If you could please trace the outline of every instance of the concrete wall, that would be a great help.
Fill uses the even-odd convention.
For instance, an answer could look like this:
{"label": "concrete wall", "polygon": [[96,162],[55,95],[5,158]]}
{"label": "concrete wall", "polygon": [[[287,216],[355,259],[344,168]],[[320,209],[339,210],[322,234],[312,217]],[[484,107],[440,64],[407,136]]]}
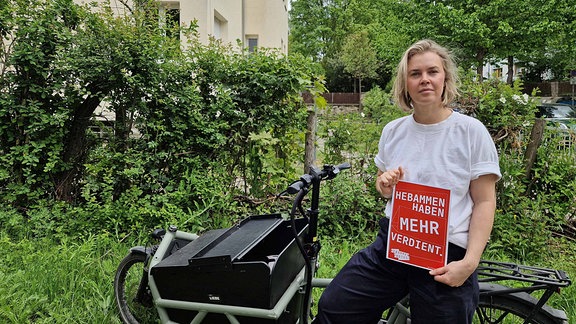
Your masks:
{"label": "concrete wall", "polygon": [[197,20],[199,37],[200,42],[206,44],[211,36],[221,39],[224,43],[235,43],[237,39],[242,40],[243,36],[242,32],[243,28],[242,6],[242,2],[237,0],[187,0],[180,2],[180,12],[181,24],[189,25],[193,20]]}
{"label": "concrete wall", "polygon": [[288,41],[288,17],[287,4],[285,0],[245,0],[245,11],[246,13],[245,36],[257,36],[259,46],[263,47],[280,49],[283,53],[287,53]]}

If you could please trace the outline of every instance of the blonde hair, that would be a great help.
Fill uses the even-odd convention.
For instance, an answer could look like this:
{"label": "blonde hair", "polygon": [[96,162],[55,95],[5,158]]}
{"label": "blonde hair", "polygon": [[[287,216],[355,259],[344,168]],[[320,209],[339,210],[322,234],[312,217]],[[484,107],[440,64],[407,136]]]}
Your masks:
{"label": "blonde hair", "polygon": [[458,89],[459,81],[456,64],[449,50],[433,41],[428,39],[424,39],[415,43],[409,48],[405,52],[397,67],[397,73],[393,87],[393,97],[398,105],[404,110],[409,111],[412,107],[411,99],[409,95],[407,87],[408,67],[408,61],[415,55],[427,52],[432,52],[436,54],[441,58],[445,75],[445,84],[442,96],[442,103],[447,107],[459,94]]}

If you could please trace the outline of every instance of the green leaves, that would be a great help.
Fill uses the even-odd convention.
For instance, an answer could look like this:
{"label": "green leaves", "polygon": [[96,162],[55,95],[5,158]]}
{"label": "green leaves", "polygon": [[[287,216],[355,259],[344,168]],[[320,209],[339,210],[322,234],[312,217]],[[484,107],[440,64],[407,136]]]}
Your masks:
{"label": "green leaves", "polygon": [[[459,0],[430,1],[426,0],[401,1],[387,0],[345,1],[311,1],[297,0],[292,2],[290,26],[291,33],[290,48],[291,53],[299,53],[321,62],[326,72],[328,85],[331,91],[352,91],[348,79],[342,77],[342,64],[339,53],[346,52],[346,39],[362,31],[368,31],[370,40],[377,52],[377,60],[382,65],[374,82],[384,88],[390,80],[396,65],[405,49],[415,40],[431,38],[453,50],[463,67],[476,68],[478,75],[483,75],[483,66],[488,62],[503,62],[524,68],[523,77],[525,81],[540,81],[544,78],[555,80],[565,80],[570,70],[576,68],[574,41],[575,37],[576,11],[570,1],[519,0],[507,1],[481,1]],[[359,46],[355,54],[358,59],[371,60]],[[512,84],[511,78],[507,83]]]}
{"label": "green leaves", "polygon": [[560,232],[563,225],[575,211],[574,207],[576,179],[576,151],[572,148],[566,149],[561,143],[564,133],[552,128],[547,128],[544,140],[538,150],[538,155],[530,178],[526,178],[524,155],[528,143],[536,109],[534,101],[528,95],[521,93],[521,83],[517,82],[512,86],[497,80],[488,80],[478,84],[470,75],[462,77],[463,85],[459,108],[481,120],[487,127],[496,143],[499,152],[501,172],[503,177],[498,183],[496,218],[491,242],[488,248],[489,253],[499,252],[521,260],[537,260],[544,255],[552,232]]}
{"label": "green leaves", "polygon": [[[69,228],[110,228],[160,223],[165,219],[196,215],[197,207],[224,212],[235,205],[226,199],[212,204],[200,186],[207,186],[199,178],[204,177],[218,183],[208,191],[212,197],[236,192],[237,178],[252,179],[244,194],[273,192],[290,176],[301,149],[295,139],[305,123],[305,107],[299,94],[312,86],[317,93],[325,89],[317,74],[318,68],[309,60],[297,55],[287,57],[276,52],[261,50],[248,55],[216,42],[204,46],[193,38],[184,50],[178,40],[163,36],[154,17],[156,1],[149,1],[150,7],[126,17],[114,16],[109,9],[79,7],[70,0],[7,0],[11,15],[0,6],[0,33],[12,31],[2,48],[5,68],[0,75],[0,191],[2,204],[25,211],[64,200],[74,206],[99,213],[95,220],[81,217]],[[271,173],[263,182],[259,180],[261,172]],[[53,224],[50,216],[43,215],[46,224]],[[93,114],[104,109],[96,123]],[[55,226],[46,229],[47,233],[63,227]],[[258,137],[251,134],[265,134],[270,138]],[[187,224],[199,224],[203,221],[193,220]]]}
{"label": "green leaves", "polygon": [[342,53],[341,58],[344,64],[344,70],[356,78],[360,79],[373,78],[378,76],[377,71],[379,64],[375,51],[370,42],[367,31],[363,31],[349,35],[346,39],[342,49]]}

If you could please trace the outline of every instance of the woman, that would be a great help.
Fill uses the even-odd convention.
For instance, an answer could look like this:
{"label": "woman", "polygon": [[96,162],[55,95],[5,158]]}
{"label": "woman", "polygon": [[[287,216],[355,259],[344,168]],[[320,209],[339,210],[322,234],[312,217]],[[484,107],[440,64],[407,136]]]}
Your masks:
{"label": "woman", "polygon": [[428,270],[387,259],[386,250],[389,218],[391,214],[391,200],[389,199],[385,210],[386,218],[380,221],[380,230],[375,241],[371,245],[354,255],[326,289],[320,300],[316,323],[377,323],[383,312],[409,293],[412,323],[471,323],[479,295],[476,270],[492,229],[496,204],[495,184],[501,176],[496,148],[484,125],[474,118],[453,111],[450,106],[458,94],[458,80],[456,66],[448,50],[431,40],[422,40],[412,45],[404,54],[399,64],[393,91],[395,100],[403,109],[412,110],[412,114],[390,122],[383,129],[379,144],[379,151],[374,160],[379,169],[375,187],[383,197],[390,198],[397,181],[402,180],[450,190],[448,249],[447,265],[440,268]]}

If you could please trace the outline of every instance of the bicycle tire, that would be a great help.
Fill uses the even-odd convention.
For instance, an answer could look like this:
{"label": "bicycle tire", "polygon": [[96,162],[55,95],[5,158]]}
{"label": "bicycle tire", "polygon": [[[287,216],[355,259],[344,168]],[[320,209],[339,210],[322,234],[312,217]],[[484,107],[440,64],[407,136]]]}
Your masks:
{"label": "bicycle tire", "polygon": [[[146,254],[130,252],[120,263],[115,274],[114,289],[116,303],[123,323],[130,324],[158,323],[158,316],[156,311],[152,304],[152,299],[150,295],[148,303],[140,303],[135,300],[136,294],[142,279],[146,258]],[[147,294],[151,294],[148,290]]]}
{"label": "bicycle tire", "polygon": [[[484,324],[508,324],[525,323],[525,320],[535,307],[537,300],[527,293],[522,292],[520,293],[512,293],[500,295],[481,295],[474,319],[473,323]],[[534,316],[529,323],[536,324],[569,324],[563,312],[556,310],[544,305]],[[495,285],[491,285],[494,290],[502,289]]]}

